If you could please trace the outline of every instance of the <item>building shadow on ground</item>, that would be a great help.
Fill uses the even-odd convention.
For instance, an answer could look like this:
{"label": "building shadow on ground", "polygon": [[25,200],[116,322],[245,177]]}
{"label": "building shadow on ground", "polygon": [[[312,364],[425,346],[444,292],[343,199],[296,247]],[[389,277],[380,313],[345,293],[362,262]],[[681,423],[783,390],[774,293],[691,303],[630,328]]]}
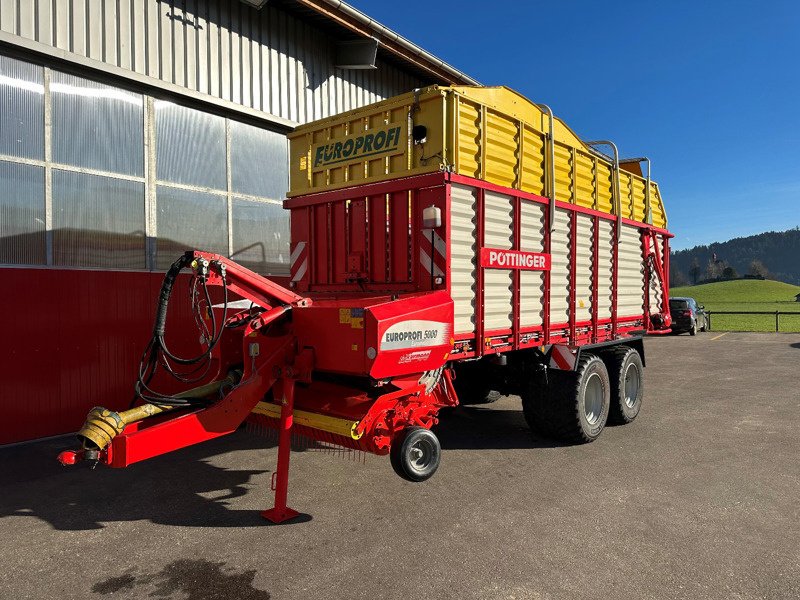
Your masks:
{"label": "building shadow on ground", "polygon": [[[268,477],[258,477],[274,469],[274,455],[257,451],[275,446],[274,438],[242,429],[236,433],[151,459],[123,469],[114,469],[99,465],[94,470],[88,462],[64,468],[55,460],[59,452],[77,445],[70,436],[0,448],[0,519],[27,516],[39,518],[58,530],[73,531],[101,529],[109,522],[146,520],[158,524],[193,527],[259,527],[271,524],[260,516],[261,510],[272,506],[273,499]],[[535,436],[528,427],[520,410],[496,409],[491,405],[459,407],[442,411],[440,424],[435,429],[444,449],[471,449],[554,448],[561,444]],[[238,510],[231,507],[231,501],[253,492],[261,496],[260,510]],[[244,452],[243,456],[230,459],[219,458],[222,454]],[[309,515],[302,515],[294,523],[309,521]],[[314,449],[312,443],[294,449]]]}
{"label": "building shadow on ground", "polygon": [[[0,449],[0,519],[16,516],[32,516],[40,518],[59,530],[81,530],[102,529],[104,522],[145,520],[166,525],[208,527],[239,527],[262,526],[269,523],[260,517],[259,510],[233,510],[228,503],[254,490],[263,496],[263,509],[273,505],[268,480],[253,484],[253,477],[269,472],[275,466],[266,454],[259,461],[257,450],[275,445],[265,438],[242,431],[121,469],[99,466],[94,470],[87,462],[65,468],[57,463],[56,456],[62,450],[76,446],[73,438],[65,437]],[[250,451],[256,466],[265,466],[271,469],[245,469],[219,467],[211,461],[214,456],[236,451]]]}

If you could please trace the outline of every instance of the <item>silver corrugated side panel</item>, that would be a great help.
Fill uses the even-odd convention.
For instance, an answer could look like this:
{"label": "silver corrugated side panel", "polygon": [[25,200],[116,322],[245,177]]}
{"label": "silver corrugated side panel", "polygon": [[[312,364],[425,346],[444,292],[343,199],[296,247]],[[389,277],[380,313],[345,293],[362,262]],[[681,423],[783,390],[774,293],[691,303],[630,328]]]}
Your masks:
{"label": "silver corrugated side panel", "polygon": [[[544,272],[521,270],[520,275],[520,323],[522,327],[536,326],[543,324]],[[545,231],[544,222],[545,206],[537,203],[522,201],[521,206],[521,225],[520,229],[521,237],[521,251],[544,252]]]}
{"label": "silver corrugated side panel", "polygon": [[450,221],[451,229],[450,252],[451,293],[454,303],[454,325],[455,333],[473,333],[475,329],[474,319],[476,266],[474,261],[476,244],[475,215],[477,196],[475,188],[455,184],[451,185],[451,204]]}
{"label": "silver corrugated side panel", "polygon": [[304,21],[268,4],[259,10],[232,0],[198,0],[194,2],[167,2],[160,0],[0,0],[0,30],[84,57],[300,123],[322,118],[409,91],[421,84],[417,79],[380,60],[375,70],[336,70],[334,40]]}
{"label": "silver corrugated side panel", "polygon": [[570,231],[570,213],[563,209],[555,209],[554,228],[551,234],[551,279],[550,302],[550,320],[551,326],[568,323],[569,319],[570,277],[569,279],[570,249],[571,236]]}
{"label": "silver corrugated side panel", "polygon": [[592,284],[594,232],[593,217],[579,213],[576,217],[577,232],[575,237],[576,245],[576,271],[575,318],[578,322],[591,320],[592,314]]}
{"label": "silver corrugated side panel", "polygon": [[[508,269],[484,269],[484,327],[486,331],[511,328],[513,317],[513,297],[512,290],[513,286],[512,271]],[[484,215],[484,247],[504,249],[513,249],[513,204],[510,196],[500,194],[487,190],[485,194]]]}
{"label": "silver corrugated side panel", "polygon": [[601,219],[599,224],[600,240],[599,238],[598,269],[598,319],[611,319],[611,314],[613,291],[613,267],[614,223],[610,221]]}
{"label": "silver corrugated side panel", "polygon": [[640,235],[638,228],[623,224],[619,242],[618,306],[617,313],[618,319],[630,316],[642,315],[644,304],[644,269],[643,265]]}

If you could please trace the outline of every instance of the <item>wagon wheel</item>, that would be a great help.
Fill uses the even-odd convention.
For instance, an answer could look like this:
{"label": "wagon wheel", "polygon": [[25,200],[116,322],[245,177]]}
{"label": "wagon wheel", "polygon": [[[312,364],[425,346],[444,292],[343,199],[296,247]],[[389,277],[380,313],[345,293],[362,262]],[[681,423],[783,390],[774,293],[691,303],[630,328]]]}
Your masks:
{"label": "wagon wheel", "polygon": [[393,441],[390,451],[390,462],[395,472],[401,477],[409,481],[416,482],[424,481],[432,476],[439,467],[441,455],[441,448],[438,438],[430,430],[420,427],[411,427],[402,431]]}

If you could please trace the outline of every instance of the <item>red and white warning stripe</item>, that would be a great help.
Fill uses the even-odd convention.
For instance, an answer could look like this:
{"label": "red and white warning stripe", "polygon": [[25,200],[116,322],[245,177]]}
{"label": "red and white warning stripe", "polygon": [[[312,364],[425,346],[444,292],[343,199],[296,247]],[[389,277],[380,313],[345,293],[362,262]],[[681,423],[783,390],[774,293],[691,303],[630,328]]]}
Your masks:
{"label": "red and white warning stripe", "polygon": [[577,350],[570,349],[568,346],[555,344],[551,346],[549,364],[550,368],[567,371],[575,370],[574,369],[577,356]]}
{"label": "red and white warning stripe", "polygon": [[[425,230],[420,233],[420,246],[419,257],[420,263],[426,273],[435,277],[444,277],[446,266],[446,243],[435,231]],[[431,242],[431,234],[433,237],[433,245]]]}
{"label": "red and white warning stripe", "polygon": [[306,274],[308,266],[308,254],[306,250],[307,245],[305,241],[300,241],[295,244],[290,256],[290,266],[291,282],[299,282]]}

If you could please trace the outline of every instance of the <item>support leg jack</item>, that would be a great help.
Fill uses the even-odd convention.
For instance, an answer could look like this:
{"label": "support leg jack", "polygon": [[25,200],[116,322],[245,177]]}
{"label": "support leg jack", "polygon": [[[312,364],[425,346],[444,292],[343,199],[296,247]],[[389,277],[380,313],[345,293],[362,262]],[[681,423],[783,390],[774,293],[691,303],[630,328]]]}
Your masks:
{"label": "support leg jack", "polygon": [[262,512],[261,516],[273,523],[283,523],[302,514],[287,506],[288,479],[291,448],[291,430],[293,419],[293,409],[295,380],[285,377],[281,379],[281,410],[277,467],[272,480],[272,488],[275,492],[274,507]]}

